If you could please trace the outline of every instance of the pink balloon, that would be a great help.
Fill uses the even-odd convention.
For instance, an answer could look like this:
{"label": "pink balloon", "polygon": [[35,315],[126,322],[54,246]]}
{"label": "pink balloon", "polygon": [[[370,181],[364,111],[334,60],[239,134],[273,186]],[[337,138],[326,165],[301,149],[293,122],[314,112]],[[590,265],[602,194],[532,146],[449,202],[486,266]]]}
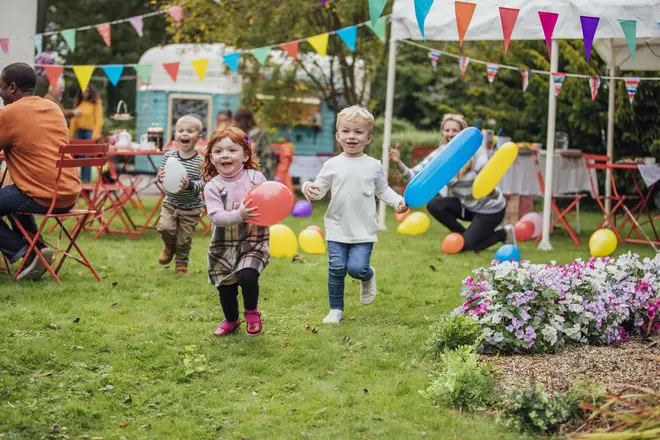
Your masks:
{"label": "pink balloon", "polygon": [[289,214],[293,205],[293,198],[290,190],[284,185],[278,182],[272,181],[268,181],[253,187],[246,195],[244,200],[252,200],[251,207],[258,208],[252,213],[260,215],[246,222],[261,226],[270,226],[280,222],[286,218]]}
{"label": "pink balloon", "polygon": [[524,221],[531,221],[534,225],[534,233],[531,238],[536,238],[542,234],[543,222],[543,218],[542,214],[534,212],[526,214],[519,220]]}

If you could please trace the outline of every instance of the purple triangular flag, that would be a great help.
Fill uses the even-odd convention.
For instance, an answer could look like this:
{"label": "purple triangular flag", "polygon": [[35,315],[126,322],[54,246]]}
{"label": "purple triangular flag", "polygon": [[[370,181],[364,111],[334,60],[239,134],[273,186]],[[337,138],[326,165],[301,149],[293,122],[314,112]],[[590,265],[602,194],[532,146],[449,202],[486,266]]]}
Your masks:
{"label": "purple triangular flag", "polygon": [[129,21],[132,25],[140,37],[144,36],[143,35],[143,20],[142,16],[137,16],[129,18]]}
{"label": "purple triangular flag", "polygon": [[590,56],[593,42],[600,18],[596,17],[580,16],[581,23],[584,43],[587,62],[590,62]]}

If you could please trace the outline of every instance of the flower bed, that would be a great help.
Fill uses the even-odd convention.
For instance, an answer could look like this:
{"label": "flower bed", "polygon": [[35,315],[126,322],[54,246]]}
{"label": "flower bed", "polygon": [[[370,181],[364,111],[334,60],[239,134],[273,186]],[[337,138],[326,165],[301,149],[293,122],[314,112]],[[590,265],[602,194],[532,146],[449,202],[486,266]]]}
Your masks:
{"label": "flower bed", "polygon": [[639,255],[628,253],[615,259],[605,258],[591,259],[586,262],[579,260],[563,266],[507,262],[475,270],[475,276],[464,279],[462,295],[467,300],[453,313],[465,313],[479,322],[483,330],[482,350],[486,352],[548,352],[569,344],[610,344],[627,339],[630,332],[639,332],[647,335],[660,330],[660,257],[640,259]]}

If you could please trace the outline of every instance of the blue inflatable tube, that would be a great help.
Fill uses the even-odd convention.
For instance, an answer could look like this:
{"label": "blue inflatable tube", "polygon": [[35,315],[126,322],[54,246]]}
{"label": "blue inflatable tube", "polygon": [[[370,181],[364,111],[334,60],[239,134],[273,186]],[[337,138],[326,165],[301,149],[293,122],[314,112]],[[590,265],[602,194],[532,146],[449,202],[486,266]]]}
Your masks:
{"label": "blue inflatable tube", "polygon": [[470,127],[462,131],[443,148],[408,184],[404,193],[404,198],[407,205],[414,208],[423,206],[439,193],[447,184],[475,154],[482,144],[482,134],[476,127]]}

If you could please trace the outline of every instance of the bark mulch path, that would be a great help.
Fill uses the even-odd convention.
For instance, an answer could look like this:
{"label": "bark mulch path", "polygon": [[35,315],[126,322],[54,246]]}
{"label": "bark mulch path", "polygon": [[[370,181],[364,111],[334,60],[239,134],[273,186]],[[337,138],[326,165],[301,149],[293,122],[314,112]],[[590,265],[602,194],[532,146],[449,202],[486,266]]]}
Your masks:
{"label": "bark mulch path", "polygon": [[554,354],[484,356],[484,359],[494,360],[496,369],[500,374],[498,382],[504,389],[523,388],[532,382],[541,382],[550,395],[564,392],[588,379],[613,391],[620,387],[615,385],[631,384],[660,389],[660,334],[645,340],[634,338],[620,344],[609,346],[593,346],[571,347]]}

